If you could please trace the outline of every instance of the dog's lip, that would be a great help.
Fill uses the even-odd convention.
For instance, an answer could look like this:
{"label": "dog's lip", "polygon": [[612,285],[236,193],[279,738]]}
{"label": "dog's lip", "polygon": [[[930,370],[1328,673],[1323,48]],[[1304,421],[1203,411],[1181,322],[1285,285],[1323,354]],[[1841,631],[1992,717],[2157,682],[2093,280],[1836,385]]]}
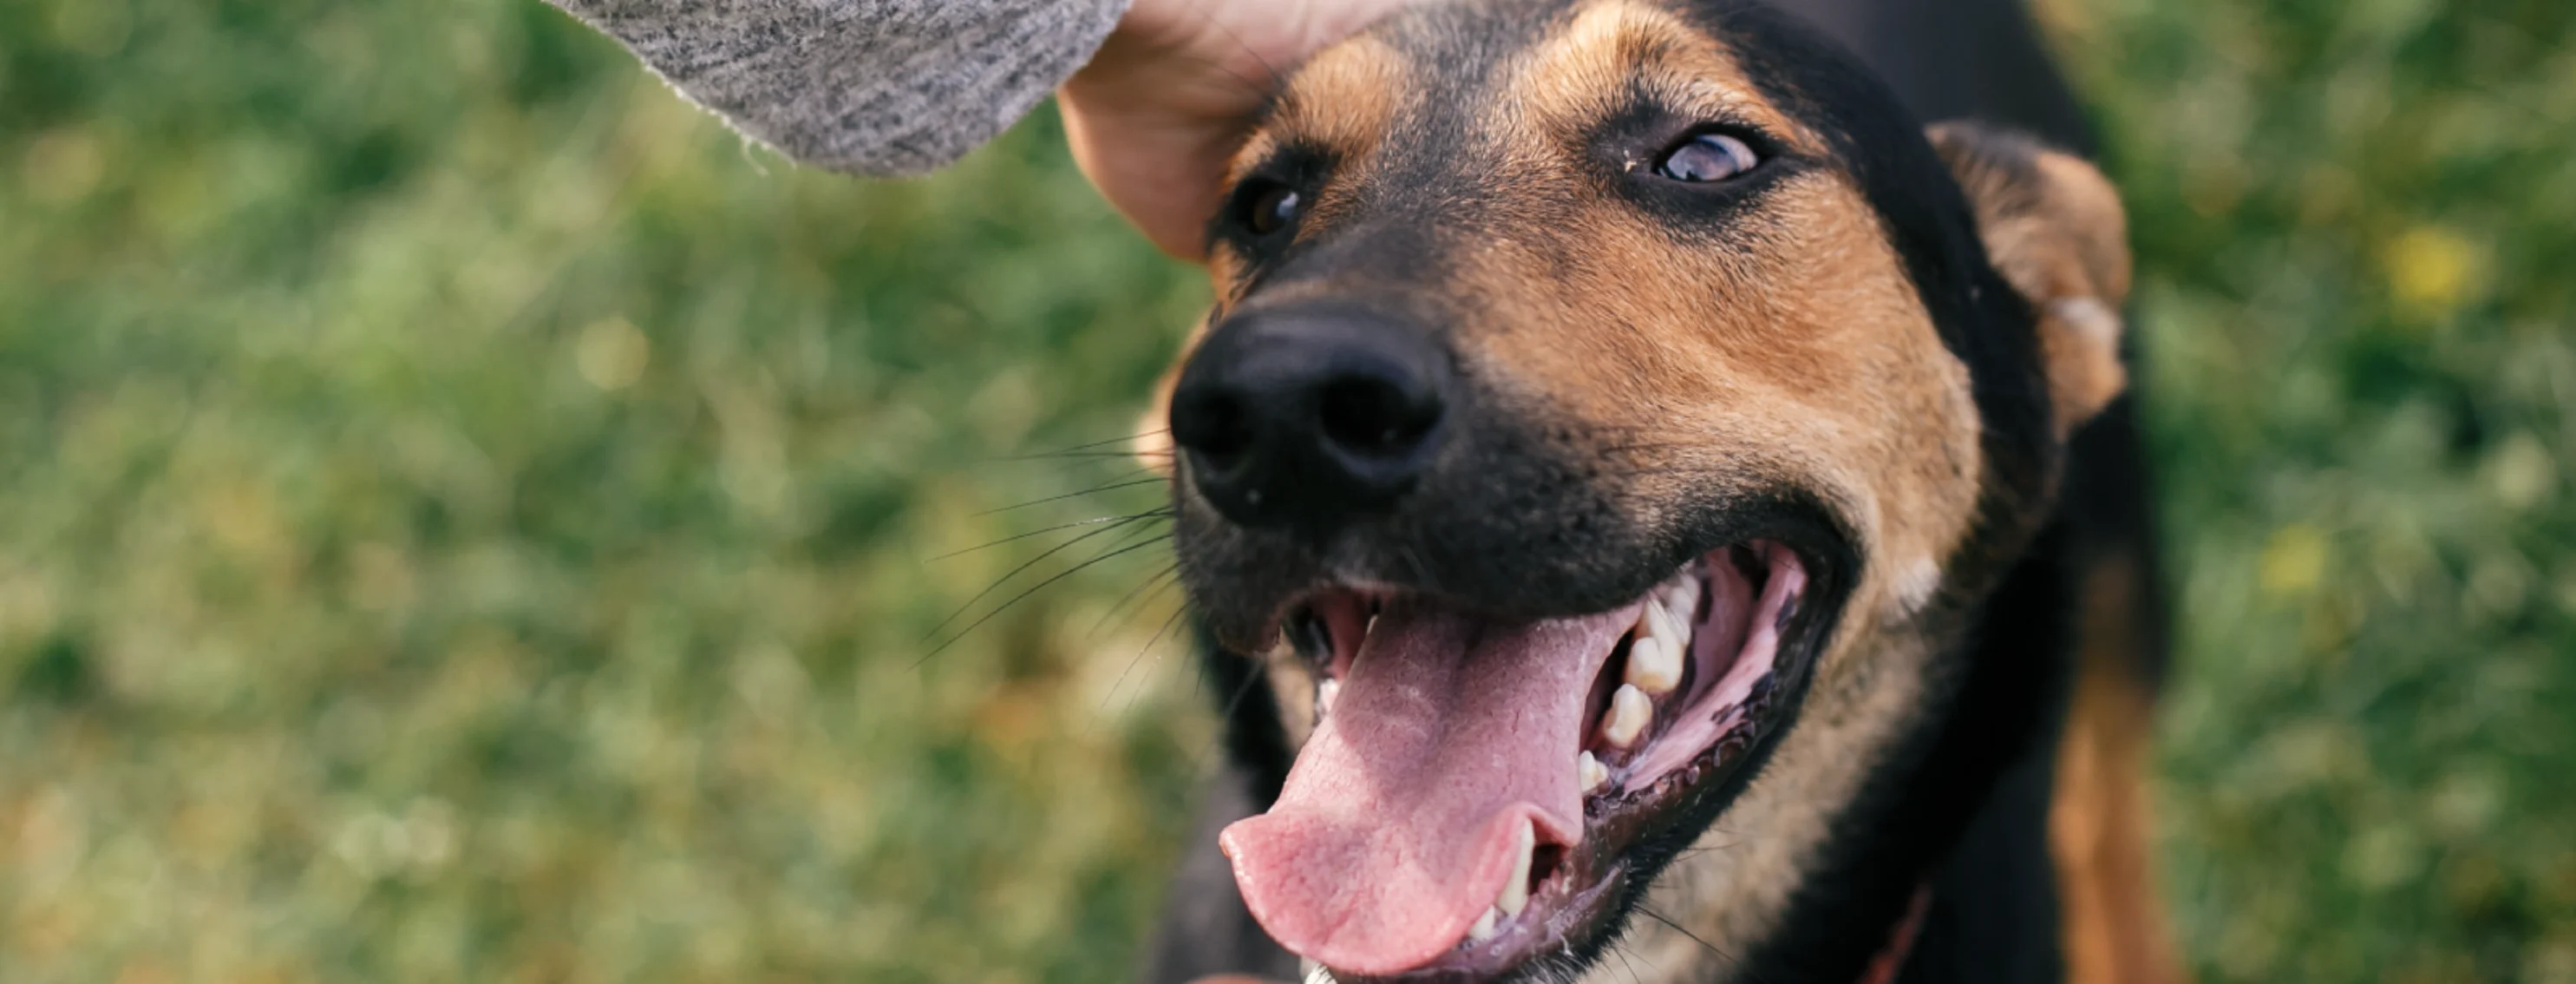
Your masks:
{"label": "dog's lip", "polygon": [[[1532,890],[1530,918],[1516,920],[1492,938],[1465,941],[1441,956],[1401,973],[1375,975],[1336,974],[1333,979],[1352,984],[1367,981],[1484,980],[1510,976],[1534,959],[1589,949],[1615,929],[1633,880],[1669,859],[1640,856],[1640,848],[1705,810],[1712,817],[1732,801],[1707,802],[1779,735],[1800,700],[1821,637],[1843,600],[1845,582],[1832,562],[1838,552],[1800,547],[1796,529],[1780,536],[1740,538],[1695,556],[1693,563],[1710,562],[1747,543],[1767,543],[1784,549],[1808,586],[1807,599],[1776,627],[1776,650],[1736,723],[1724,725],[1680,764],[1649,777],[1642,787],[1613,789],[1585,800],[1583,845],[1564,852],[1553,873]],[[1269,623],[1272,634],[1299,612],[1334,603],[1369,605],[1417,592],[1380,583],[1327,583],[1296,592],[1277,607]],[[1332,680],[1347,671],[1354,646],[1338,644],[1315,662],[1319,680]],[[1346,627],[1332,633],[1336,640],[1352,638]],[[1348,626],[1348,610],[1332,616]]]}

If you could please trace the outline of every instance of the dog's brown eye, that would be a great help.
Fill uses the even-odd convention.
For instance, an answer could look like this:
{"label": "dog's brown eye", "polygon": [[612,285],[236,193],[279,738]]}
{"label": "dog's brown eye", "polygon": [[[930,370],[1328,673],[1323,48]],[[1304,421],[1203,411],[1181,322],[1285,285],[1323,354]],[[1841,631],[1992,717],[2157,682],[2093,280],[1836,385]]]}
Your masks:
{"label": "dog's brown eye", "polygon": [[1241,219],[1243,227],[1257,235],[1267,235],[1287,226],[1297,217],[1303,206],[1302,196],[1293,188],[1285,184],[1270,183],[1248,190],[1252,192],[1245,197]]}
{"label": "dog's brown eye", "polygon": [[1696,183],[1712,183],[1734,178],[1750,170],[1761,161],[1756,152],[1742,140],[1720,133],[1703,133],[1693,137],[1671,150],[1657,165],[1657,174],[1672,180]]}

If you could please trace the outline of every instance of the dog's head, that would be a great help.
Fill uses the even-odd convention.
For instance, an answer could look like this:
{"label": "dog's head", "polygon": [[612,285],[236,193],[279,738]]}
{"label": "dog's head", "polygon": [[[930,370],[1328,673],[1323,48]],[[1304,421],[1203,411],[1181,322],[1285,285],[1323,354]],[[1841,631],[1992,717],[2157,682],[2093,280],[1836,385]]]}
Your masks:
{"label": "dog's head", "polygon": [[1659,919],[1731,953],[1762,944],[1879,769],[1941,711],[1955,635],[2045,517],[2065,436],[2120,389],[2116,316],[2128,265],[2117,199],[2089,165],[2011,136],[1963,127],[1924,132],[1848,57],[1760,7],[1633,0],[1503,0],[1424,7],[1326,51],[1298,70],[1235,164],[1229,201],[1211,230],[1219,302],[1179,373],[1169,405],[1180,565],[1194,608],[1219,647],[1264,663],[1297,758],[1276,806],[1224,835],[1245,901],[1274,939],[1345,976],[1573,971],[1619,933],[1665,933],[1625,921],[1652,887]]}

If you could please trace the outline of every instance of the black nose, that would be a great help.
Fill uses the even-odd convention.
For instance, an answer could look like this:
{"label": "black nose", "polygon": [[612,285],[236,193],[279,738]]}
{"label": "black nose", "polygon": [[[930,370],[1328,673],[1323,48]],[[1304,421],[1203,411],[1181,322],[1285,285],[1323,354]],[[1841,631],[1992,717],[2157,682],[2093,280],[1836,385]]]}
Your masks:
{"label": "black nose", "polygon": [[1190,360],[1174,393],[1170,416],[1174,441],[1185,451],[1194,484],[1226,517],[1247,527],[1292,527],[1320,535],[1366,513],[1381,511],[1410,489],[1438,449],[1454,373],[1448,356],[1423,330],[1382,317],[1340,308],[1302,308],[1251,313],[1230,319],[1211,332]]}

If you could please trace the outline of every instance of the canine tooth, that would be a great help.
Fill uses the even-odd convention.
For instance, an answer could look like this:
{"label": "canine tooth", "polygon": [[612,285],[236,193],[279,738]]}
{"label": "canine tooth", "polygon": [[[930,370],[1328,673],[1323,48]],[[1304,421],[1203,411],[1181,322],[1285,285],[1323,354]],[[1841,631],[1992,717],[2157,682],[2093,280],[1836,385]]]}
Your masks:
{"label": "canine tooth", "polygon": [[1677,639],[1661,635],[1639,637],[1632,644],[1624,672],[1624,681],[1651,696],[1660,696],[1671,692],[1679,683],[1683,666]]}
{"label": "canine tooth", "polygon": [[1491,939],[1498,932],[1498,925],[1503,917],[1497,908],[1490,906],[1468,930],[1468,935],[1471,940],[1479,942]]}
{"label": "canine tooth", "polygon": [[1661,598],[1649,597],[1642,606],[1633,630],[1638,641],[1651,637],[1664,639],[1678,648],[1687,641],[1688,631],[1680,619],[1668,610]]}
{"label": "canine tooth", "polygon": [[1340,685],[1338,680],[1326,679],[1318,685],[1316,697],[1316,715],[1319,720],[1329,714],[1337,698]]}
{"label": "canine tooth", "polygon": [[1606,786],[1609,778],[1608,770],[1590,750],[1579,752],[1577,763],[1578,783],[1584,793],[1588,795],[1597,791]]}
{"label": "canine tooth", "polygon": [[1535,847],[1535,832],[1530,822],[1525,819],[1520,823],[1514,847],[1517,857],[1515,868],[1494,905],[1506,918],[1517,915],[1526,908],[1529,896],[1527,883],[1530,875]]}
{"label": "canine tooth", "polygon": [[1651,698],[1633,685],[1623,683],[1613,695],[1609,712],[1601,727],[1601,736],[1614,747],[1625,749],[1632,745],[1652,720]]}
{"label": "canine tooth", "polygon": [[1699,583],[1696,578],[1686,576],[1680,580],[1664,587],[1662,597],[1665,607],[1681,621],[1687,623],[1695,611],[1699,593]]}
{"label": "canine tooth", "polygon": [[1678,652],[1687,649],[1693,634],[1686,607],[1667,606],[1659,610],[1666,623],[1658,633]]}
{"label": "canine tooth", "polygon": [[1638,634],[1641,640],[1648,637],[1670,640],[1674,637],[1674,621],[1659,601],[1649,601],[1641,613],[1640,624]]}

